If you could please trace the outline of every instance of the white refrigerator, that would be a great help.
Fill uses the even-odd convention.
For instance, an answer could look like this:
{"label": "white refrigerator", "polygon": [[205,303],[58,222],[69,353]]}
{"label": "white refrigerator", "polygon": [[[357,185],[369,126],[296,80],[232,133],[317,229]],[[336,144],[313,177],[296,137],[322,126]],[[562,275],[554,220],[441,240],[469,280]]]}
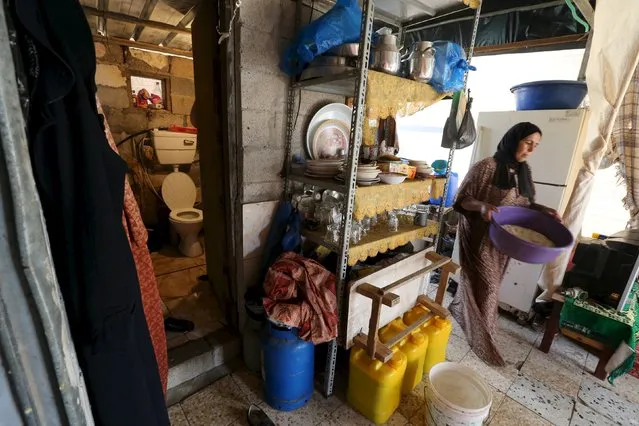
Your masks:
{"label": "white refrigerator", "polygon": [[[585,142],[589,113],[587,109],[569,110],[521,111],[493,112],[480,112],[477,121],[478,136],[475,144],[471,165],[494,154],[500,140],[510,127],[520,122],[528,121],[534,123],[542,130],[543,136],[539,146],[527,161],[531,168],[536,190],[536,202],[563,212],[569,200],[577,173],[582,165],[582,153]],[[500,303],[510,310],[515,310],[525,313],[529,312],[533,304],[537,291],[537,284],[544,266],[528,264],[513,259],[510,263],[501,286],[499,297]],[[459,262],[458,244],[456,240],[453,255],[454,262]],[[460,283],[458,275],[455,280]]]}

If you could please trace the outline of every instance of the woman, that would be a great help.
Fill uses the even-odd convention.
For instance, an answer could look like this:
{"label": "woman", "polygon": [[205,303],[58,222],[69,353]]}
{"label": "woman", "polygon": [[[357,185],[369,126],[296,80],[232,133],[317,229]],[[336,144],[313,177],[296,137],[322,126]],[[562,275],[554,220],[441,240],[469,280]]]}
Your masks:
{"label": "woman", "polygon": [[535,203],[535,189],[530,169],[526,161],[540,143],[543,132],[535,125],[524,121],[514,126],[503,136],[493,157],[487,158],[474,165],[470,170],[459,189],[454,208],[463,215],[459,225],[460,260],[462,268],[461,283],[449,309],[464,331],[471,347],[478,357],[488,364],[501,366],[505,364],[496,346],[496,335],[498,320],[498,298],[499,290],[509,259],[493,246],[488,235],[489,224],[493,213],[497,211],[499,206],[509,205],[527,207],[541,211],[561,221],[558,214],[555,210]]}

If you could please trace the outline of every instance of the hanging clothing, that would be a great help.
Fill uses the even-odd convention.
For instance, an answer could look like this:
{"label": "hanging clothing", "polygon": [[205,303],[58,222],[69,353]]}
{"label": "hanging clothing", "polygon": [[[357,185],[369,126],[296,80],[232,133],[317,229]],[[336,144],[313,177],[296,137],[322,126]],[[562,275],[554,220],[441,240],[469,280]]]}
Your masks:
{"label": "hanging clothing", "polygon": [[265,296],[263,303],[268,318],[275,322],[299,329],[299,338],[318,344],[327,342],[337,337],[338,325],[335,275],[318,263],[312,260],[291,252],[287,252],[282,255],[268,270],[264,283]]}
{"label": "hanging clothing", "polygon": [[470,212],[464,209],[461,204],[468,197],[497,206],[515,205],[528,207],[530,203],[528,198],[520,194],[518,188],[500,189],[493,184],[498,165],[497,161],[492,157],[480,161],[471,168],[458,191],[454,208],[461,213],[458,232],[460,248],[461,281],[454,299],[449,308],[454,318],[461,326],[474,353],[485,362],[492,365],[504,365],[504,361],[497,348],[495,339],[498,326],[498,301],[499,289],[510,258],[494,247],[488,235],[489,224],[485,222],[477,212]]}
{"label": "hanging clothing", "polygon": [[9,4],[17,31],[19,50],[25,64],[29,99],[27,132],[34,176],[40,197],[58,282],[62,293],[72,336],[88,392],[96,425],[112,426],[170,425],[156,359],[145,319],[135,264],[122,221],[127,164],[109,147],[95,101],[95,81],[96,59],[92,35],[81,6],[76,0],[20,0]]}
{"label": "hanging clothing", "polygon": [[[141,291],[142,301],[146,320],[154,350],[164,394],[166,395],[168,376],[168,363],[167,344],[162,307],[162,303],[150,254],[147,246],[148,234],[142,219],[140,211],[132,189],[129,183],[126,179],[124,185],[124,211],[122,217],[123,225],[127,235],[134,259]],[[105,134],[110,147],[118,154],[118,151],[107,121],[104,117]],[[95,97],[99,115],[104,116],[99,99]]]}

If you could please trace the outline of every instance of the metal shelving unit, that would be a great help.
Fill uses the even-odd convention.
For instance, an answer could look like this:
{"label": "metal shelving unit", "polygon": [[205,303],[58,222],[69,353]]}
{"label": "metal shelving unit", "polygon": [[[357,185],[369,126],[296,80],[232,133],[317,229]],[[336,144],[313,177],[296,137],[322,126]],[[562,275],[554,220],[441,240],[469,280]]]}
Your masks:
{"label": "metal shelving unit", "polygon": [[[289,89],[285,155],[286,155],[285,197],[290,195],[290,182],[294,181],[338,191],[345,195],[345,204],[339,244],[326,244],[318,233],[306,232],[303,234],[312,241],[325,246],[338,254],[338,264],[336,273],[337,283],[337,295],[340,323],[343,324],[342,299],[347,278],[349,245],[356,188],[356,180],[358,160],[363,133],[362,127],[364,118],[369,63],[375,15],[374,0],[362,0],[362,8],[361,37],[359,51],[358,68],[341,74],[297,82],[293,80]],[[291,146],[295,129],[300,90],[319,92],[353,98],[353,109],[350,132],[350,141],[347,156],[346,181],[342,183],[328,179],[317,179],[290,174]],[[328,397],[333,393],[337,354],[337,339],[329,343],[323,387],[324,395]],[[421,15],[432,16],[434,9],[427,6],[428,0],[397,0],[398,2],[412,7],[414,12]],[[390,11],[384,10],[379,13],[378,19],[383,22],[401,23],[404,17],[389,15]],[[461,3],[457,0],[437,0],[441,7],[449,9]],[[296,28],[298,28],[304,0],[297,0]],[[475,39],[479,10],[477,10],[473,35],[473,45]],[[449,157],[448,178],[454,153],[454,148]],[[448,179],[444,191],[444,201],[448,188]],[[400,24],[399,35],[404,34]],[[469,9],[465,6],[459,11]]]}

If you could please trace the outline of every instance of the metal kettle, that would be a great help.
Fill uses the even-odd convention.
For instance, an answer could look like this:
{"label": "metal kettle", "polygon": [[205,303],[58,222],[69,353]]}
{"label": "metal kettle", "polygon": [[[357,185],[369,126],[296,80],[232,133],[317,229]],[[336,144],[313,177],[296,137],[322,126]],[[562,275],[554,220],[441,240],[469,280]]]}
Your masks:
{"label": "metal kettle", "polygon": [[397,45],[397,36],[390,34],[380,34],[374,47],[372,52],[371,59],[370,68],[374,70],[381,71],[390,74],[395,75],[399,72],[402,60],[402,56],[400,49]]}
{"label": "metal kettle", "polygon": [[435,63],[435,49],[432,42],[428,41],[415,42],[411,49],[410,54],[407,58],[409,62],[409,78],[420,82],[427,83],[432,79]]}

